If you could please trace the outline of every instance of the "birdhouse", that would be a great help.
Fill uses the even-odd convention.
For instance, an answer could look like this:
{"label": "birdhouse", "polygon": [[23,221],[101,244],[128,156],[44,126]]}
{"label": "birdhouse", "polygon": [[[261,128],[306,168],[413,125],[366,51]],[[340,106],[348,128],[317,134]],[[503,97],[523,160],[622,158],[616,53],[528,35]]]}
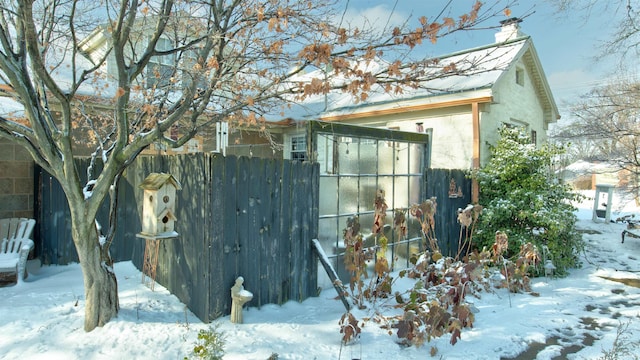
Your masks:
{"label": "birdhouse", "polygon": [[174,233],[177,235],[174,230],[176,218],[175,216],[176,208],[176,190],[181,190],[181,185],[171,174],[161,173],[152,173],[139,185],[144,191],[142,229],[142,234],[149,235],[168,235]]}

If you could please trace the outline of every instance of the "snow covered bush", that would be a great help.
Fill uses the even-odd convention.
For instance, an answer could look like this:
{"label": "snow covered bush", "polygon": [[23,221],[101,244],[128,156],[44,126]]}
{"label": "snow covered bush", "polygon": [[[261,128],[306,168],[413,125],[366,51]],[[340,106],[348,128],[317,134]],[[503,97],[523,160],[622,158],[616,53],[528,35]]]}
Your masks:
{"label": "snow covered bush", "polygon": [[[519,129],[504,127],[500,130],[501,139],[491,148],[492,156],[490,162],[472,175],[478,182],[480,190],[479,202],[484,208],[477,227],[474,239],[479,249],[490,246],[494,243],[496,231],[502,231],[507,235],[512,246],[507,250],[507,257],[516,255],[522,245],[530,242],[538,247],[546,258],[552,260],[556,267],[556,273],[562,275],[569,268],[578,266],[578,253],[581,247],[581,237],[574,228],[577,220],[571,200],[577,200],[579,195],[572,193],[569,186],[559,181],[550,170],[553,160],[565,151],[561,146],[544,145],[538,148],[531,141],[528,135]],[[540,263],[536,271],[544,273]]]}

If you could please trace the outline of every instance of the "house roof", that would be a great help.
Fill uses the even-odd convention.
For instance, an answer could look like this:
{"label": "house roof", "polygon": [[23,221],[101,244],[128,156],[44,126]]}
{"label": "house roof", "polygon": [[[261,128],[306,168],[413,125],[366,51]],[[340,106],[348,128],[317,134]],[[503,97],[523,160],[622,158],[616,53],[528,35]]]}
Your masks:
{"label": "house roof", "polygon": [[[427,75],[428,80],[421,83],[421,87],[416,89],[406,89],[396,94],[387,92],[380,86],[376,86],[369,92],[366,101],[360,103],[354,97],[339,90],[332,91],[326,95],[315,95],[298,104],[293,105],[285,115],[295,120],[319,118],[323,120],[340,120],[389,113],[418,111],[428,108],[452,106],[473,102],[491,102],[494,94],[494,87],[520,58],[530,70],[537,94],[544,109],[546,122],[552,122],[558,119],[558,110],[532,41],[528,35],[505,42],[492,44],[444,55],[434,59],[439,65],[432,68],[432,73]],[[322,72],[318,70],[301,76],[310,78],[322,78]],[[453,63],[456,71],[445,76],[437,76]],[[371,71],[390,65],[382,61],[375,64],[368,65]]]}

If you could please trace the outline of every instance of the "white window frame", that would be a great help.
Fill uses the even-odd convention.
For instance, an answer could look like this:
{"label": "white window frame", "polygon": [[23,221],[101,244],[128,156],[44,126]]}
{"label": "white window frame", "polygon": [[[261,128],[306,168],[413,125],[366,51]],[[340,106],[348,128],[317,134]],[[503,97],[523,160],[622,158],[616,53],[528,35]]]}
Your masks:
{"label": "white window frame", "polygon": [[[164,86],[168,85],[169,79],[163,76],[158,79],[152,78],[157,66],[162,75],[165,69],[168,72],[172,72],[174,67],[176,66],[175,61],[175,54],[167,54],[165,55],[158,55],[151,57],[147,66],[147,73],[149,78],[147,80],[147,87],[152,87],[153,85]],[[156,51],[168,51],[174,48],[170,39],[161,36],[156,43]]]}
{"label": "white window frame", "polygon": [[[160,55],[154,56],[150,59],[150,63],[161,65],[174,65],[175,54],[169,54],[165,55]],[[156,44],[156,50],[161,51],[168,51],[173,49],[172,42],[168,38],[160,37]]]}
{"label": "white window frame", "polygon": [[[294,134],[286,135],[285,138],[283,157],[289,160],[294,160],[307,161],[309,157],[307,153],[307,141],[305,133]],[[302,142],[302,148],[298,148],[300,147],[299,142]]]}

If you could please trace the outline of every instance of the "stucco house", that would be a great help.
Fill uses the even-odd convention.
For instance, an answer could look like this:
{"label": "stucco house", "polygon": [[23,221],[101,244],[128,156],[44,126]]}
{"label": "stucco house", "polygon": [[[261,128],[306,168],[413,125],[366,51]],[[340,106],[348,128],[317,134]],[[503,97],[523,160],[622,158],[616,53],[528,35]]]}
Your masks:
{"label": "stucco house", "polygon": [[[441,64],[455,64],[458,74],[449,74],[445,77],[429,81],[419,89],[405,91],[397,95],[373,91],[365,102],[356,103],[353,98],[338,91],[328,94],[323,98],[311,98],[293,118],[297,120],[310,119],[431,134],[429,168],[462,169],[476,168],[486,163],[490,157],[489,146],[497,141],[498,130],[502,125],[524,127],[536,144],[543,144],[547,139],[548,126],[560,118],[557,107],[532,40],[520,30],[520,19],[512,18],[501,22],[501,30],[495,34],[495,43],[439,57],[436,61]],[[295,152],[296,141],[288,140],[297,136],[295,132],[285,136],[285,149]],[[290,156],[285,150],[285,157]]]}

